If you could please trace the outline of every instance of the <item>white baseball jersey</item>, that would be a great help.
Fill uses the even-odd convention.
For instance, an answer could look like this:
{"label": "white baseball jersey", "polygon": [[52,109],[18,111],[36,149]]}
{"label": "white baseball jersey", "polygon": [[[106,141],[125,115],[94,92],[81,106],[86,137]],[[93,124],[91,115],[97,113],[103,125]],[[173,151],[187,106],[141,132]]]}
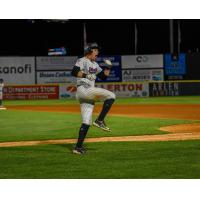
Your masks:
{"label": "white baseball jersey", "polygon": [[[88,74],[95,74],[95,75],[101,72],[102,70],[96,62],[92,61],[85,57],[81,57],[83,58],[78,59],[75,65],[75,66],[80,67],[80,69],[83,73]],[[77,78],[77,85],[88,85],[94,87],[95,83],[95,79],[94,81],[89,80],[86,78]]]}
{"label": "white baseball jersey", "polygon": [[[80,101],[81,105],[82,124],[83,123],[90,125],[92,122],[92,114],[94,107],[94,102],[97,101],[103,101],[107,99],[115,99],[115,94],[110,91],[106,90],[107,89],[99,88],[95,87],[95,80],[91,81],[86,78],[77,78],[77,89],[76,98]],[[85,57],[78,59],[75,65],[75,66],[80,67],[81,71],[86,74],[97,74],[101,72],[102,70],[96,62],[92,61]]]}
{"label": "white baseball jersey", "polygon": [[0,83],[0,100],[4,99],[3,98],[3,91],[4,83]]}

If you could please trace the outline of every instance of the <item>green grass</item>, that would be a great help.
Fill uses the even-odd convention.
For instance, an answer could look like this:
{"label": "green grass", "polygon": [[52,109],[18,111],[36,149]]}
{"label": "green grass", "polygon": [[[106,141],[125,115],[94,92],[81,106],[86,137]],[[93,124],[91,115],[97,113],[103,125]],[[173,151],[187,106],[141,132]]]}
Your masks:
{"label": "green grass", "polygon": [[121,142],[99,143],[89,143],[85,145],[88,149],[88,153],[82,156],[72,154],[70,150],[74,147],[68,144],[58,145],[45,145],[29,147],[22,147],[0,148],[0,178],[63,178],[67,179],[86,178],[94,179],[99,178],[111,179],[148,178],[175,178],[180,179],[184,178],[200,179],[200,141],[180,141],[178,142]]}
{"label": "green grass", "polygon": [[78,101],[74,99],[69,99],[71,98],[64,100],[59,99],[51,100],[5,100],[4,103],[5,106],[14,105],[14,106],[21,105],[36,105],[40,106],[41,105],[68,105],[77,104],[78,106]]}
{"label": "green grass", "polygon": [[[194,141],[152,142],[130,142],[86,143],[88,151],[86,155],[82,156],[73,155],[71,152],[74,144],[45,145],[26,147],[12,147],[0,148],[0,178],[98,178],[195,178],[200,178],[200,140]],[[56,139],[77,138],[78,129],[81,123],[81,118],[80,114],[74,114],[47,112],[37,112],[13,110],[0,111],[0,142],[11,141]],[[159,131],[159,127],[177,124],[196,122],[192,120],[158,119],[149,119],[125,117],[108,116],[107,123],[112,129],[111,133],[104,132],[94,127],[91,127],[87,136],[88,137],[117,136],[134,135],[159,134],[165,134],[165,132]],[[145,98],[139,98],[117,99],[115,104],[195,104],[199,104],[200,100],[200,96],[196,97],[167,97]],[[77,101],[72,98],[67,100],[48,100],[20,101],[5,101],[4,105],[50,105],[54,106],[75,104],[78,105]]]}
{"label": "green grass", "polygon": [[[138,98],[117,98],[115,104],[200,104],[200,96],[184,96],[182,97],[158,97]],[[4,101],[4,104],[5,106],[10,105],[70,105],[77,104],[78,106],[78,102],[74,99],[68,99],[64,100],[21,100],[17,100],[13,101],[13,100]]]}
{"label": "green grass", "polygon": [[[0,142],[10,141],[33,140],[58,139],[77,138],[78,131],[81,123],[81,116],[78,114],[56,113],[50,112],[42,112],[20,111],[9,110],[0,113]],[[162,134],[166,133],[161,131],[160,132],[159,127],[177,124],[188,123],[194,122],[189,120],[162,119],[143,119],[137,118],[127,117],[107,116],[107,124],[112,128],[112,132],[108,133],[101,130],[95,127],[91,127],[88,133],[88,137],[116,136],[136,135],[157,134]]]}

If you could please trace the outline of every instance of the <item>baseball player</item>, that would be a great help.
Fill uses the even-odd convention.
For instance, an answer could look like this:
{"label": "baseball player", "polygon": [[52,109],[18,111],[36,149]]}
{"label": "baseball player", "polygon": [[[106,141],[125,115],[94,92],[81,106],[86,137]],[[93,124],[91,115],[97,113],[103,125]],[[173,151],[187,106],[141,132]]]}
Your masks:
{"label": "baseball player", "polygon": [[6,109],[3,105],[3,92],[4,82],[2,78],[0,80],[0,110],[5,110]]}
{"label": "baseball player", "polygon": [[76,98],[79,100],[80,104],[82,119],[82,123],[79,131],[79,135],[77,143],[72,153],[79,154],[84,154],[85,150],[83,147],[83,143],[89,128],[92,123],[92,114],[95,102],[98,101],[104,101],[103,108],[95,122],[93,122],[93,125],[105,131],[111,131],[109,127],[106,126],[104,120],[112,105],[116,97],[114,93],[105,89],[95,87],[95,83],[96,77],[98,77],[103,80],[104,80],[109,76],[110,72],[110,68],[112,67],[112,63],[108,60],[105,60],[105,69],[103,70],[95,61],[99,53],[99,46],[95,43],[90,43],[85,47],[84,52],[84,57],[78,59],[75,65],[72,70],[71,74],[77,78],[77,89]]}

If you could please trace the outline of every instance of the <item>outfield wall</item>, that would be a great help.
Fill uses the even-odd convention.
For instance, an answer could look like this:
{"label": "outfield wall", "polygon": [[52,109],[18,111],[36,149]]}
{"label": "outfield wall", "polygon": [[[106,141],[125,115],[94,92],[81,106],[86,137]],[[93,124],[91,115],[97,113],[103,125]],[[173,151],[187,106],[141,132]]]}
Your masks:
{"label": "outfield wall", "polygon": [[[187,81],[183,79],[191,79],[195,76],[196,80],[200,79],[200,53],[193,54],[184,54],[174,55],[170,54],[146,55],[124,55],[102,56],[98,57],[97,62],[104,69],[104,59],[106,58],[111,60],[113,64],[110,74],[105,83],[98,79],[96,81],[96,86],[112,91],[119,97],[124,97],[173,96],[200,95],[200,81]],[[44,57],[0,57],[0,78],[3,78],[5,83],[4,92],[4,99],[57,99],[74,98],[76,93],[76,78],[71,75],[71,71],[78,58],[77,56],[46,56]]]}
{"label": "outfield wall", "polygon": [[[114,93],[119,97],[148,97],[149,95],[149,89],[148,84],[149,83],[145,82],[138,83],[132,82],[128,83],[96,83],[96,87],[103,88],[113,92]],[[61,99],[70,98],[71,98],[75,97],[76,91],[76,85],[72,84],[61,84],[59,88],[60,90],[60,91],[59,95]]]}
{"label": "outfield wall", "polygon": [[[104,69],[103,59],[107,58],[111,60],[113,64],[110,75],[105,82],[133,82],[175,80],[200,80],[200,53],[196,53],[184,54],[182,53],[178,55],[168,54],[146,55],[123,55],[101,56],[97,58],[97,63]],[[72,83],[76,80],[71,75],[71,70],[79,56],[55,56],[33,57],[5,56],[0,58],[0,78],[4,79],[5,84],[10,85],[8,84],[20,85],[39,84]],[[101,80],[97,79],[97,82],[102,82]]]}
{"label": "outfield wall", "polygon": [[[182,53],[178,55],[168,54],[146,55],[122,55],[102,56],[98,57],[97,61],[99,65],[103,68],[103,61],[106,57],[111,60],[113,64],[110,75],[106,82],[128,82],[132,81],[136,82],[147,81],[179,80],[200,80],[200,53],[192,53],[186,54]],[[70,83],[74,82],[74,78],[71,76],[70,72],[72,68],[75,64],[79,56],[55,56],[33,57],[5,56],[0,58],[0,78],[4,78],[5,84],[13,84],[17,85],[24,84],[43,84],[66,83]],[[101,81],[97,79],[97,82],[101,82]]]}
{"label": "outfield wall", "polygon": [[47,99],[58,99],[59,97],[59,85],[12,85],[8,86],[5,86],[3,90],[3,98],[9,100],[22,100]]}
{"label": "outfield wall", "polygon": [[194,81],[190,80],[192,81],[172,81],[154,82],[149,82],[149,96],[153,97],[160,96],[199,96],[200,94],[200,81]]}
{"label": "outfield wall", "polygon": [[[141,82],[135,83],[137,82],[111,83],[96,83],[96,87],[104,88],[115,93],[117,97],[149,97],[172,96],[191,96],[200,95],[200,81],[161,81],[159,82]],[[8,85],[4,87],[4,93],[3,97],[8,100],[15,99],[23,100],[36,99],[62,99],[75,98],[77,88],[75,84],[71,83],[64,84],[59,84],[25,85]]]}

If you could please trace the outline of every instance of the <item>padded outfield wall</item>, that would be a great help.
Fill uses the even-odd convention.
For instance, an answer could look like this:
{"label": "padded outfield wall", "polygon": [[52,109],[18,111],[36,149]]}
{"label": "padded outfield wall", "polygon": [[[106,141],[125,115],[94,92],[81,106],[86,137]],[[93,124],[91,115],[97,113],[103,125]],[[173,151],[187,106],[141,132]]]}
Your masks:
{"label": "padded outfield wall", "polygon": [[[102,88],[106,89],[115,93],[117,97],[147,97],[176,96],[200,96],[200,81],[161,81],[159,82],[142,82],[112,83],[97,83],[96,86]],[[4,99],[12,100],[13,99],[25,100],[34,99],[58,99],[58,98],[62,99],[75,98],[77,88],[74,83],[68,83],[64,84],[60,84],[26,85],[8,85],[4,87]]]}
{"label": "padded outfield wall", "polygon": [[[108,58],[112,60],[113,66],[110,76],[106,82],[97,81],[96,86],[107,89],[115,93],[119,97],[137,97],[160,96],[171,96],[200,95],[200,53],[194,53],[192,54],[186,54],[172,55],[168,54],[162,55],[137,55],[121,56],[117,55],[113,56],[100,56],[97,61],[102,68],[103,66],[103,59]],[[72,77],[70,72],[78,57],[77,56],[69,57],[63,56],[47,57],[4,57],[0,57],[0,78],[3,78],[5,83],[4,94],[4,99],[42,99],[71,98],[75,97],[76,87],[75,85],[76,79]],[[193,81],[185,81],[193,78],[198,79]]]}

